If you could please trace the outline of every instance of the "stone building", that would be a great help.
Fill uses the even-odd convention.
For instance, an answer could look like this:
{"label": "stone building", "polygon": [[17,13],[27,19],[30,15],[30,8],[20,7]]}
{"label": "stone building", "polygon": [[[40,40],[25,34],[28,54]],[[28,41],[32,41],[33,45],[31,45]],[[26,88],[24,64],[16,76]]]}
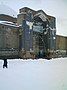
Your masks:
{"label": "stone building", "polygon": [[[56,54],[56,50],[66,50],[66,54],[67,52],[67,38],[65,37],[63,37],[56,35],[56,18],[52,16],[48,15],[42,10],[40,10],[36,11],[31,9],[27,7],[26,7],[19,9],[19,14],[15,16],[15,12],[11,9],[9,8],[8,10],[8,7],[4,6],[4,8],[1,6],[0,6],[1,8],[6,9],[6,11],[9,11],[8,14],[3,11],[2,14],[0,10],[0,57],[1,59],[14,58],[44,58],[51,57],[49,58],[55,57],[54,55]],[[62,41],[62,45],[60,44]]]}
{"label": "stone building", "polygon": [[[19,31],[20,27],[16,25],[17,23],[17,19],[14,15],[14,11],[8,7],[4,5],[0,5],[0,58],[4,59],[9,58],[18,58],[19,54]],[[7,12],[5,12],[6,10]],[[8,14],[6,13],[8,12]]]}
{"label": "stone building", "polygon": [[58,35],[56,37],[56,50],[59,55],[66,56],[67,54],[67,37],[62,36]]}
{"label": "stone building", "polygon": [[[23,29],[23,34],[25,34],[21,36],[23,36],[22,39],[22,44],[23,42],[22,46],[22,50],[23,50],[30,53],[26,53],[28,54],[29,57],[32,50],[32,53],[35,53],[36,57],[40,56],[38,57],[45,55],[44,53],[49,52],[49,51],[52,52],[56,49],[56,26],[55,22],[56,24],[55,20],[55,17],[50,16],[46,14],[43,10],[40,10],[36,11],[26,7],[23,8],[22,7],[19,11],[19,13],[17,17],[17,21],[18,25],[22,25]],[[32,27],[30,30],[30,26],[28,25],[32,25]],[[24,26],[26,27],[23,27]]]}

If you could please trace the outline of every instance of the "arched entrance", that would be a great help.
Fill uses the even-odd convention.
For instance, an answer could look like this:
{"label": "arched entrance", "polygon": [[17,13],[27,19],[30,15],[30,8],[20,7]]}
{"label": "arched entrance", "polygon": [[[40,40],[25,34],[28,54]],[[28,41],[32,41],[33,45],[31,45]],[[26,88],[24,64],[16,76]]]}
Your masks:
{"label": "arched entrance", "polygon": [[[35,39],[36,41],[35,42],[39,42],[35,44],[37,48],[35,49],[39,51],[37,52],[37,57],[42,58],[46,57],[46,53],[48,48],[48,43],[49,41],[48,41],[48,29],[49,29],[49,22],[46,16],[42,14],[40,14],[41,13],[37,14],[34,16],[33,21],[35,22],[33,23],[33,32],[35,32],[36,35],[35,36],[37,36],[35,37],[36,39]],[[37,38],[36,37],[37,37]],[[38,45],[37,45],[38,44]],[[37,49],[38,48],[38,49]]]}

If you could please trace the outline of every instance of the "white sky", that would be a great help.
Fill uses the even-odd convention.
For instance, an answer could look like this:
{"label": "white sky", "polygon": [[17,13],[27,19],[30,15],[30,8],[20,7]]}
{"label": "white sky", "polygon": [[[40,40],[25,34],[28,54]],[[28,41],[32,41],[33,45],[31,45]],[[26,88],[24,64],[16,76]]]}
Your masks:
{"label": "white sky", "polygon": [[52,16],[55,16],[56,18],[57,23],[56,21],[57,34],[58,34],[62,35],[67,36],[67,0],[0,0],[0,2],[5,4],[6,5],[7,5],[13,9],[14,9],[17,13],[19,9],[26,6],[27,7],[29,7],[35,10],[41,9],[45,11],[47,15],[48,14]]}

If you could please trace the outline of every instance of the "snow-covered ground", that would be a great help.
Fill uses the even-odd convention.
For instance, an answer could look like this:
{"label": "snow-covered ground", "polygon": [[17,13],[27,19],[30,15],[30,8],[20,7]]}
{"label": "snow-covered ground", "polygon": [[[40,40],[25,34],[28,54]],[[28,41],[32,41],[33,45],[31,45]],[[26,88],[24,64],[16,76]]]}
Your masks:
{"label": "snow-covered ground", "polygon": [[0,61],[0,90],[67,90],[67,58],[60,58],[56,59],[48,60],[45,59],[31,60],[32,59],[26,60],[25,61],[21,59],[20,61],[20,59],[16,60],[8,60],[8,68],[6,69],[7,68],[3,69],[2,67],[3,61]]}

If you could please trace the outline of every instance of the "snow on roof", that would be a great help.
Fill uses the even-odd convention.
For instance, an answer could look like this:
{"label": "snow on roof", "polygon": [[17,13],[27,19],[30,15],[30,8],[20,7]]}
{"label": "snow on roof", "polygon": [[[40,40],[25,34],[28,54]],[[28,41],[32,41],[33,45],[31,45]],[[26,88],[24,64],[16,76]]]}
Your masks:
{"label": "snow on roof", "polygon": [[13,17],[17,17],[17,13],[11,8],[6,5],[2,4],[0,4],[0,14],[3,14],[8,15]]}
{"label": "snow on roof", "polygon": [[19,27],[19,26],[13,23],[14,22],[2,21],[0,19],[0,24],[11,26],[15,27]]}

